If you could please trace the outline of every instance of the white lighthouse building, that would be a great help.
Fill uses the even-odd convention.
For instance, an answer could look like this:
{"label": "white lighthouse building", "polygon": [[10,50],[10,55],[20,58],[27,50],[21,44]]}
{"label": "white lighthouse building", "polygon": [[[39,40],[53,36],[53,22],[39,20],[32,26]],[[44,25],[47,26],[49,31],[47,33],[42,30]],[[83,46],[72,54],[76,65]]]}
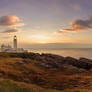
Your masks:
{"label": "white lighthouse building", "polygon": [[16,52],[17,50],[17,38],[15,34],[13,41],[13,45],[15,45],[13,47]]}
{"label": "white lighthouse building", "polygon": [[24,48],[18,48],[17,45],[17,37],[16,34],[13,38],[13,47],[9,45],[6,45],[2,44],[0,50],[2,52],[15,52],[20,53],[27,52],[29,51],[22,49]]}

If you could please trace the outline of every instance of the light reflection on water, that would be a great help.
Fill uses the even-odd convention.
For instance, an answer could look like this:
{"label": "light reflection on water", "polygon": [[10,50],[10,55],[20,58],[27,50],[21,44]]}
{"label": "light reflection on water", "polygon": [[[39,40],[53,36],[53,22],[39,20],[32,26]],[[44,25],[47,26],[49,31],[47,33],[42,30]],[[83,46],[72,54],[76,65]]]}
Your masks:
{"label": "light reflection on water", "polygon": [[68,48],[70,49],[66,48],[68,49],[28,49],[29,52],[42,53],[50,53],[59,55],[64,56],[69,56],[77,58],[82,57],[83,57],[87,58],[92,59],[92,48],[90,49],[91,48],[87,48],[83,49],[85,48],[79,49],[81,48],[77,49],[79,48],[73,49],[75,48],[72,49]]}

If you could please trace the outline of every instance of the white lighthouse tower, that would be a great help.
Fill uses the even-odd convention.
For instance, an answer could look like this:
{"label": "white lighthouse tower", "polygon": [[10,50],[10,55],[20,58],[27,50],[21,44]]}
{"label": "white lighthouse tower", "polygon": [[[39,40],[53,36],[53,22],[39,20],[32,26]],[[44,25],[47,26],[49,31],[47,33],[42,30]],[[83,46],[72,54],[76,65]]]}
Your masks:
{"label": "white lighthouse tower", "polygon": [[17,51],[17,36],[15,35],[13,40],[14,46],[14,50]]}

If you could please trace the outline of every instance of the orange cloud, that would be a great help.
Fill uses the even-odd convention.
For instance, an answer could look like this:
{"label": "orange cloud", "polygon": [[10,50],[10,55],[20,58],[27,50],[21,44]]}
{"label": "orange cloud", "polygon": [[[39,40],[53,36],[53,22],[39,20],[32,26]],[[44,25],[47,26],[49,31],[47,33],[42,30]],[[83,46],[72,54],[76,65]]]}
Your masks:
{"label": "orange cloud", "polygon": [[6,30],[3,32],[0,33],[13,33],[20,32],[20,30],[16,29],[7,29],[9,30]]}
{"label": "orange cloud", "polygon": [[0,26],[24,26],[24,23],[20,22],[20,21],[19,17],[15,16],[3,16],[1,17],[0,18]]}
{"label": "orange cloud", "polygon": [[72,28],[66,29],[61,29],[57,32],[59,33],[68,32],[72,32],[86,30],[91,30],[92,28],[92,18],[90,18],[86,20],[79,19],[72,21],[71,24]]}

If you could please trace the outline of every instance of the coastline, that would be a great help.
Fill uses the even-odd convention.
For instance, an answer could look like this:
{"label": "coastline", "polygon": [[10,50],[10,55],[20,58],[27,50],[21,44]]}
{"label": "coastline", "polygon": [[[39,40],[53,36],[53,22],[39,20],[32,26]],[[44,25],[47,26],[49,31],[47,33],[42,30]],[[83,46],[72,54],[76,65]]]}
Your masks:
{"label": "coastline", "polygon": [[48,53],[60,55],[65,57],[69,56],[79,59],[80,57],[84,57],[90,59],[92,59],[92,48],[70,48],[64,49],[66,48],[62,49],[64,48],[58,49],[53,49],[43,48],[45,49],[41,48],[42,49],[38,48],[40,49],[34,49],[36,48],[32,49],[34,48],[30,49],[26,49],[30,52],[41,53],[39,54],[44,53]]}

